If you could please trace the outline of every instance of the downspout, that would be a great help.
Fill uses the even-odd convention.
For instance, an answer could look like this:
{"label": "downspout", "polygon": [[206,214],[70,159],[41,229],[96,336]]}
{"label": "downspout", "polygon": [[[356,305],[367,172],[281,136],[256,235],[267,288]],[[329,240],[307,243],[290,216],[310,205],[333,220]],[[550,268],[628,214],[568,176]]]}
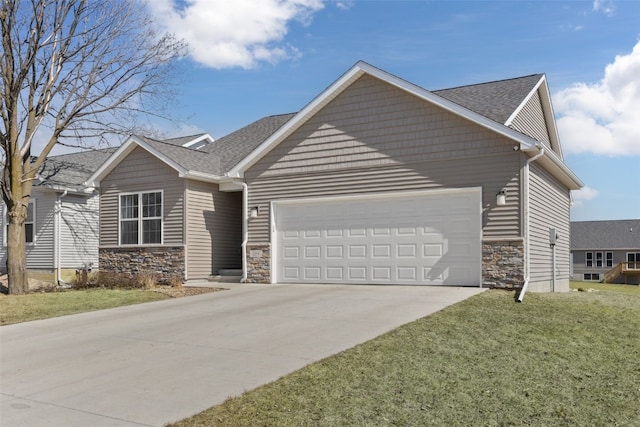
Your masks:
{"label": "downspout", "polygon": [[243,201],[242,206],[243,210],[242,221],[242,230],[243,240],[241,245],[242,251],[242,276],[241,281],[242,283],[246,282],[247,276],[248,274],[247,269],[246,252],[247,254],[248,232],[248,187],[246,183],[242,182],[241,184],[243,189]]}
{"label": "downspout", "polygon": [[56,271],[56,284],[59,285],[61,284],[61,240],[62,232],[61,228],[62,222],[62,201],[61,199],[67,195],[67,190],[66,190],[57,197],[55,214],[56,212],[56,221],[57,227],[55,239],[55,249],[56,257],[55,255]]}
{"label": "downspout", "polygon": [[525,279],[522,288],[516,302],[522,302],[530,280],[530,203],[529,191],[530,181],[529,164],[544,155],[544,148],[539,144],[535,147],[540,151],[534,156],[525,160],[524,173],[525,183],[524,187],[525,209],[524,215],[525,223]]}

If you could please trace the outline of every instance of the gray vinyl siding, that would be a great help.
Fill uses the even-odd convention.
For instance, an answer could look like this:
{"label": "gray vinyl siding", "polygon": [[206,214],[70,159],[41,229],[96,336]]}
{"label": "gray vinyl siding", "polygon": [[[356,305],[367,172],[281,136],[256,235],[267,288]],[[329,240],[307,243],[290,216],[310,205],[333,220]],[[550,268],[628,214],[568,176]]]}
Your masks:
{"label": "gray vinyl siding", "polygon": [[[516,238],[521,236],[520,207],[519,203],[521,154],[513,151],[513,142],[506,138],[370,76],[363,76],[249,169],[245,174],[249,187],[249,206],[260,205],[261,215],[249,223],[249,241],[253,243],[269,242],[269,202],[276,199],[444,188],[483,187],[483,238]],[[496,207],[496,193],[504,188],[508,191],[507,206]]]}
{"label": "gray vinyl siding", "polygon": [[177,172],[142,148],[137,147],[104,178],[101,183],[100,212],[100,246],[118,246],[118,200],[121,193],[163,190],[163,245],[180,245],[184,244],[183,238],[184,200],[185,180],[179,178]]}
{"label": "gray vinyl siding", "polygon": [[99,221],[98,215],[99,211],[99,199],[98,194],[90,197],[75,195],[68,195],[61,199],[61,231],[60,236],[61,268],[77,268],[86,263],[91,263],[97,269],[98,261]]}
{"label": "gray vinyl siding", "polygon": [[[35,201],[35,243],[26,245],[27,267],[29,269],[48,270],[54,268],[54,249],[53,245],[54,229],[54,209],[56,197],[55,193],[41,190],[35,187],[32,190],[31,201]],[[2,234],[0,260],[3,272],[6,270],[6,264],[7,250],[5,233],[7,225],[5,215],[6,209],[4,203],[2,203],[2,229],[0,232]]]}
{"label": "gray vinyl siding", "polygon": [[550,286],[552,279],[552,251],[549,241],[549,228],[556,228],[559,238],[556,245],[556,281],[569,279],[570,263],[570,224],[569,220],[570,202],[569,190],[541,168],[535,162],[530,165],[530,282],[538,283],[542,286]]}
{"label": "gray vinyl siding", "polygon": [[187,181],[186,194],[187,213],[186,218],[187,268],[188,280],[206,278],[212,274],[217,274],[219,269],[238,269],[242,267],[241,249],[242,229],[242,192],[227,193],[218,191],[218,185],[194,181]]}
{"label": "gray vinyl siding", "polygon": [[536,92],[523,107],[516,117],[512,120],[511,127],[543,143],[545,147],[554,149],[551,146],[548,128],[547,127],[539,94],[536,90]]}
{"label": "gray vinyl siding", "polygon": [[[573,257],[573,274],[572,278],[575,280],[583,280],[585,272],[590,274],[599,273],[601,281],[604,277],[604,273],[605,273],[620,263],[627,261],[627,252],[636,252],[640,253],[640,246],[635,249],[604,249],[600,248],[590,249],[577,249],[572,251]],[[594,267],[587,267],[586,262],[586,252],[594,252]],[[603,267],[596,267],[595,258],[595,252],[603,252]],[[612,257],[613,267],[606,267],[606,252],[612,252]],[[622,278],[619,282],[625,282]]]}

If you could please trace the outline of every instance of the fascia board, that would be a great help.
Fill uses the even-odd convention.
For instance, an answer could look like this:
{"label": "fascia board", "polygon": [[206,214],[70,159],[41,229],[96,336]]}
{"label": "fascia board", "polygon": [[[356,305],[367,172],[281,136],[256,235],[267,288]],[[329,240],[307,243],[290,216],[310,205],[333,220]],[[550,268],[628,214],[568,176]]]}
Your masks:
{"label": "fascia board", "polygon": [[542,85],[540,93],[542,101],[543,110],[548,119],[547,122],[551,127],[549,130],[550,138],[560,157],[562,160],[564,158],[562,148],[558,131],[555,118],[555,113],[553,107],[549,88],[545,77],[544,85]]}
{"label": "fascia board", "polygon": [[[545,150],[544,156],[541,157],[537,162],[543,165],[544,168],[551,173],[551,175],[558,179],[571,190],[577,190],[584,187],[584,183],[577,177],[559,157],[558,154],[550,150]],[[533,150],[526,150],[527,152],[531,152],[535,155],[538,151],[537,149]]]}
{"label": "fascia board", "polygon": [[225,178],[216,175],[208,174],[202,172],[194,171],[189,170],[183,173],[179,172],[179,178],[186,178],[198,181],[213,183],[218,183]]}
{"label": "fascia board", "polygon": [[522,149],[532,148],[537,144],[536,140],[437,95],[427,90],[364,62],[360,61],[314,99],[286,124],[263,142],[251,153],[230,170],[226,175],[230,177],[242,177],[244,172],[261,158],[272,148],[279,143],[301,125],[303,121],[319,110],[349,86],[358,78],[366,73],[451,112],[520,143]]}
{"label": "fascia board", "polygon": [[214,139],[207,133],[186,143],[181,146],[186,147],[190,147],[196,144],[201,141],[208,140],[211,142],[214,142]]}

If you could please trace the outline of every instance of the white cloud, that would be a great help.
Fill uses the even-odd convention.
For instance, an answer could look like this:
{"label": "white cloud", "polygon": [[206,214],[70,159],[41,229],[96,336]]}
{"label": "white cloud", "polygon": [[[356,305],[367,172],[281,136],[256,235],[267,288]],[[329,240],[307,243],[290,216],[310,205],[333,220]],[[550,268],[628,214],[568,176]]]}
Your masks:
{"label": "white cloud", "polygon": [[591,200],[595,198],[599,195],[599,191],[586,186],[581,189],[572,191],[571,193],[573,200],[572,208],[578,207],[584,204],[585,201]]}
{"label": "white cloud", "polygon": [[288,30],[288,26],[291,21],[297,21],[304,25],[309,25],[313,14],[324,7],[323,0],[188,0],[178,8],[176,0],[153,0],[148,3],[150,9],[158,21],[168,31],[183,39],[189,44],[191,57],[196,61],[208,67],[219,69],[234,67],[251,68],[262,62],[274,63],[280,60],[298,56],[299,52],[293,47],[283,42]]}
{"label": "white cloud", "polygon": [[602,12],[606,15],[610,17],[614,15],[615,11],[615,7],[613,5],[613,1],[609,0],[594,0],[593,3],[593,11],[598,12]]}
{"label": "white cloud", "polygon": [[555,94],[553,102],[558,116],[557,124],[565,153],[588,152],[613,156],[624,155],[640,155],[640,121],[637,116],[640,109],[640,40],[629,54],[616,56],[615,60],[605,68],[603,79],[594,84],[578,83]]}
{"label": "white cloud", "polygon": [[350,10],[354,5],[354,0],[338,0],[335,4],[338,9],[345,10]]}

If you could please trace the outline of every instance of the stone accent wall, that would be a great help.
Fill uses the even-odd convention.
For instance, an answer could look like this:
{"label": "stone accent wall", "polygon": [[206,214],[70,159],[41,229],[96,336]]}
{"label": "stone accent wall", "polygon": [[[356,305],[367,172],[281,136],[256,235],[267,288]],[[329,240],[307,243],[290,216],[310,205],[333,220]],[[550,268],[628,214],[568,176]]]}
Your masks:
{"label": "stone accent wall", "polygon": [[129,274],[133,276],[140,273],[155,272],[158,276],[160,282],[167,282],[177,277],[184,281],[186,260],[185,257],[185,248],[182,246],[163,246],[159,247],[103,247],[99,248],[99,271]]}
{"label": "stone accent wall", "polygon": [[254,244],[248,243],[246,248],[247,256],[247,277],[245,281],[247,283],[271,283],[271,249],[270,244],[266,243],[258,244]]}
{"label": "stone accent wall", "polygon": [[509,289],[519,288],[523,285],[524,279],[524,259],[525,257],[523,240],[484,240],[482,247],[482,273],[483,287]]}

